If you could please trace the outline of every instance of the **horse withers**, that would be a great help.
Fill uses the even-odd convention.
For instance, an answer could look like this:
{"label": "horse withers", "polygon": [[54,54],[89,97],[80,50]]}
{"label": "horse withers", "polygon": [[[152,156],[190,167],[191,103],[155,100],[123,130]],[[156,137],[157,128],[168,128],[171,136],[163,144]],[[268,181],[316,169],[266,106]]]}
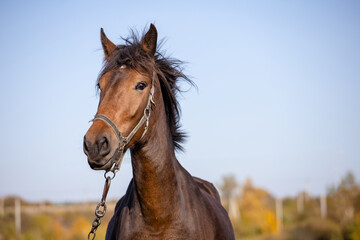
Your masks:
{"label": "horse withers", "polygon": [[204,180],[191,176],[181,165],[176,158],[175,151],[182,150],[181,144],[184,139],[184,133],[179,130],[179,106],[175,95],[180,91],[178,83],[181,79],[192,83],[181,71],[181,61],[164,57],[157,48],[157,29],[151,24],[150,28],[146,34],[139,39],[134,33],[130,38],[125,39],[125,44],[116,46],[109,40],[101,28],[101,41],[105,56],[104,67],[98,78],[97,85],[100,91],[100,100],[94,121],[84,138],[84,150],[91,168],[101,170],[117,170],[119,160],[127,149],[130,149],[133,177],[125,194],[117,203],[114,214],[107,228],[106,239],[197,239],[209,240],[214,239],[222,240],[235,239],[231,223],[227,213],[221,204],[219,194],[212,184]]}

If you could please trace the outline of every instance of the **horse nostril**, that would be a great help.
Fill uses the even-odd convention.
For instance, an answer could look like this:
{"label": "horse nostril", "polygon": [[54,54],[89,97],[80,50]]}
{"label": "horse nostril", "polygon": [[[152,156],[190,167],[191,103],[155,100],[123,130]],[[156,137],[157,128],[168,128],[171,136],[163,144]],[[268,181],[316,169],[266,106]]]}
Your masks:
{"label": "horse nostril", "polygon": [[83,145],[83,149],[85,154],[88,155],[89,151],[88,142],[87,143],[86,138],[84,135]]}
{"label": "horse nostril", "polygon": [[99,136],[97,140],[93,143],[88,139],[85,137],[84,136],[83,146],[83,150],[86,156],[91,159],[96,159],[104,157],[110,153],[111,147],[107,137],[103,135],[104,136]]}
{"label": "horse nostril", "polygon": [[108,139],[105,137],[101,138],[98,142],[99,154],[104,157],[105,156],[108,154],[109,154],[110,150],[110,145]]}

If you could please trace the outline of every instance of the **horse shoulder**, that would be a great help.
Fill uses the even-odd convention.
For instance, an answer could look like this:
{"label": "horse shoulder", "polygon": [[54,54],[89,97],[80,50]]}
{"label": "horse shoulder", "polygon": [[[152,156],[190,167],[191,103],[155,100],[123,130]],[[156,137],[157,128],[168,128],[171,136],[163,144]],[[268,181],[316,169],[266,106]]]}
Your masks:
{"label": "horse shoulder", "polygon": [[196,177],[193,176],[194,181],[196,182],[199,188],[200,188],[209,194],[217,200],[220,201],[220,196],[217,190],[213,184],[207,181],[200,178]]}
{"label": "horse shoulder", "polygon": [[[207,239],[218,239],[231,240],[235,239],[231,222],[227,213],[225,209],[221,204],[220,196],[218,192],[213,184],[205,180],[196,177],[192,177],[192,178],[198,187],[200,191],[201,204],[207,215],[206,219],[203,218],[199,220],[206,225],[205,229],[212,230],[211,237],[209,235]],[[206,235],[210,233],[207,232]]]}

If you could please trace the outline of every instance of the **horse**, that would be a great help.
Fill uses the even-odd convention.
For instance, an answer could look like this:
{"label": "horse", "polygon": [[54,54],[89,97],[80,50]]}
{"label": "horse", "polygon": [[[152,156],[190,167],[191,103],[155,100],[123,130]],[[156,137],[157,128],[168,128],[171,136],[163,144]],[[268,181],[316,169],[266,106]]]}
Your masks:
{"label": "horse", "polygon": [[155,26],[151,24],[149,30],[139,38],[133,31],[131,37],[123,38],[125,43],[121,45],[116,45],[109,40],[101,27],[101,41],[104,54],[104,66],[99,75],[97,82],[100,98],[96,115],[91,126],[84,137],[83,148],[91,168],[97,170],[118,170],[118,163],[126,150],[130,150],[133,177],[129,184],[126,193],[117,203],[106,233],[106,240],[120,239],[124,240],[131,239],[200,239],[209,240],[213,239],[230,240],[234,239],[234,232],[228,214],[221,204],[219,194],[213,184],[189,174],[177,160],[175,152],[183,149],[181,144],[186,136],[180,129],[180,107],[176,97],[180,90],[179,80],[193,82],[182,72],[182,62],[173,58],[165,57],[158,48],[157,38],[158,34]]}

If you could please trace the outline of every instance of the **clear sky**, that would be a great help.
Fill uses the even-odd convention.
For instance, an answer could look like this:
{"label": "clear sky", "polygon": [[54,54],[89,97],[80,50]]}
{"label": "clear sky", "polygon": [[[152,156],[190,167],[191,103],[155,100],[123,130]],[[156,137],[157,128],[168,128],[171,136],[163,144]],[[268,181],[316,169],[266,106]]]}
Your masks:
{"label": "clear sky", "polygon": [[[347,171],[352,171],[359,181],[360,175],[360,1],[231,1],[0,1],[0,8],[0,92],[0,152],[0,197],[15,193],[29,200],[75,201],[100,199],[104,180],[101,172],[91,170],[82,149],[82,139],[90,125],[88,122],[96,112],[98,100],[95,89],[95,82],[102,65],[102,56],[99,31],[102,26],[112,42],[121,43],[120,36],[127,37],[130,27],[141,31],[152,22],[157,26],[159,37],[168,39],[163,47],[169,55],[187,61],[186,73],[192,76],[199,90],[192,89],[181,97],[183,127],[189,135],[184,154],[178,154],[178,159],[190,173],[219,184],[223,175],[234,174],[240,183],[250,176],[256,185],[266,188],[277,197],[292,195],[304,189],[313,194],[322,194],[330,184],[336,184]],[[110,189],[109,198],[118,198],[123,195],[131,177],[131,165],[128,156]]]}

